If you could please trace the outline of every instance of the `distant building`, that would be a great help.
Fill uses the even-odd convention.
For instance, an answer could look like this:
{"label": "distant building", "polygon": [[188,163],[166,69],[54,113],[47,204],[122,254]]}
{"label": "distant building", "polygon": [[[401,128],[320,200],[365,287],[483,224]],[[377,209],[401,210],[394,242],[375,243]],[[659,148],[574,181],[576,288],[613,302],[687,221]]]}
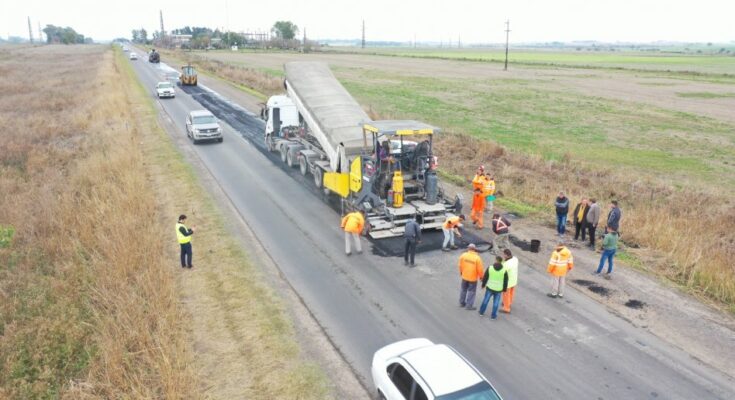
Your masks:
{"label": "distant building", "polygon": [[171,41],[174,46],[179,47],[183,44],[189,44],[193,36],[190,34],[170,34],[169,37]]}

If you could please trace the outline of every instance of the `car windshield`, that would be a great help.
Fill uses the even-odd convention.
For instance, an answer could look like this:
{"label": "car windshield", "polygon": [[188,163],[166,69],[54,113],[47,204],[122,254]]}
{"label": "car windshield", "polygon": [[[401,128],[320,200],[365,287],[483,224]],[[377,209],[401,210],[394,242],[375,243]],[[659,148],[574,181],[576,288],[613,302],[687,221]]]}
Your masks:
{"label": "car windshield", "polygon": [[172,88],[173,85],[169,82],[163,82],[165,83],[160,83],[158,84],[158,88]]}
{"label": "car windshield", "polygon": [[472,386],[453,393],[437,397],[436,400],[501,400],[501,398],[488,382],[482,381]]}
{"label": "car windshield", "polygon": [[193,118],[194,125],[195,124],[211,124],[216,122],[216,120],[214,116],[198,116]]}

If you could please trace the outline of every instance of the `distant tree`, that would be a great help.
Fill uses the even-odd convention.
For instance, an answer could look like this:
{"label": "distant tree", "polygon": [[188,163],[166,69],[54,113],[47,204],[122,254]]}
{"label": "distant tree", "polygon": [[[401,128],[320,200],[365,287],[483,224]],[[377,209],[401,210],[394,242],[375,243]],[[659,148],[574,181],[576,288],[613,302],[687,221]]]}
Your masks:
{"label": "distant tree", "polygon": [[148,42],[148,35],[147,31],[143,28],[142,28],[138,30],[132,30],[132,41],[135,43],[147,44]]}
{"label": "distant tree", "polygon": [[299,28],[293,23],[289,21],[278,21],[274,23],[271,31],[274,35],[280,39],[290,40],[295,38],[299,31]]}
{"label": "distant tree", "polygon": [[80,44],[85,43],[85,39],[84,35],[79,34],[73,29],[69,27],[64,28],[52,25],[48,25],[42,30],[46,35],[47,39],[47,43],[52,44]]}

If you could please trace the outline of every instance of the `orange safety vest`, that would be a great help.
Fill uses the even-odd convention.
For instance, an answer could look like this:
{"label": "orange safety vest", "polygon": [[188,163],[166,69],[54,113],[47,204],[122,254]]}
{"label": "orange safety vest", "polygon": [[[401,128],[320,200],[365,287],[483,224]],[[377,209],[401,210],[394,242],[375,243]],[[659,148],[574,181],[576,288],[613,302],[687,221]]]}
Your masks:
{"label": "orange safety vest", "polygon": [[484,271],[481,257],[474,251],[469,250],[461,255],[459,259],[458,267],[463,280],[471,282],[475,282],[482,278]]}
{"label": "orange safety vest", "polygon": [[451,217],[446,220],[443,225],[444,230],[445,229],[452,229],[457,227],[461,222],[459,216],[454,216],[456,217]]}
{"label": "orange safety vest", "polygon": [[573,269],[573,256],[570,250],[566,247],[562,247],[562,248],[553,252],[550,259],[549,263],[547,267],[547,272],[555,276],[565,276],[567,272]]}

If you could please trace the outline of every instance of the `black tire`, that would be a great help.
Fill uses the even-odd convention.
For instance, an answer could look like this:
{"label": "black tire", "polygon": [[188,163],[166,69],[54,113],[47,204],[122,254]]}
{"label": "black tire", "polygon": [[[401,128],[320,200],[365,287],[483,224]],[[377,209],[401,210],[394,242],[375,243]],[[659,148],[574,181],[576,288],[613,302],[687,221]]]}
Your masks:
{"label": "black tire", "polygon": [[323,187],[323,173],[322,169],[317,167],[314,171],[314,182],[317,188],[322,189]]}
{"label": "black tire", "polygon": [[222,143],[223,141],[223,137],[220,137],[218,140],[219,143]]}
{"label": "black tire", "polygon": [[303,156],[299,157],[299,168],[302,175],[302,176],[306,176],[308,173],[309,172],[308,167],[306,160],[306,157]]}
{"label": "black tire", "polygon": [[287,159],[288,147],[284,145],[280,147],[280,154],[282,162],[286,163],[287,161]]}
{"label": "black tire", "polygon": [[292,168],[297,166],[297,162],[295,161],[294,160],[294,153],[291,151],[289,151],[288,150],[286,159],[287,157],[286,163],[288,166],[288,167]]}
{"label": "black tire", "polygon": [[198,145],[200,142],[199,140],[195,139],[192,136],[192,142],[194,145]]}

